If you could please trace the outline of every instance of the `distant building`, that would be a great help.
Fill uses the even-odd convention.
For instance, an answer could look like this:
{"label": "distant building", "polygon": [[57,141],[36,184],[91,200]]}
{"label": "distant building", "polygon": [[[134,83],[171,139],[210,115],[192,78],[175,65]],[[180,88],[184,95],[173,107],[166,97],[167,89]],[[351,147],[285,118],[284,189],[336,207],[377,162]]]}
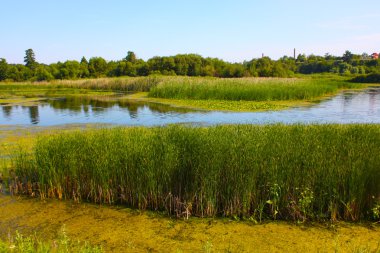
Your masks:
{"label": "distant building", "polygon": [[372,56],[372,59],[378,59],[379,58],[379,54],[378,53],[374,53],[370,56]]}

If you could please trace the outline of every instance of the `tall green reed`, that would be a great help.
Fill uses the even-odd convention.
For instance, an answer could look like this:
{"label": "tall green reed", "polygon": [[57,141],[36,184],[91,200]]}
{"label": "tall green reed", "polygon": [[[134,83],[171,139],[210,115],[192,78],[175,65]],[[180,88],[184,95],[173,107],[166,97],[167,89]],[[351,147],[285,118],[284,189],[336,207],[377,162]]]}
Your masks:
{"label": "tall green reed", "polygon": [[342,81],[322,79],[302,79],[256,78],[223,79],[219,78],[172,78],[164,81],[150,89],[149,96],[153,97],[183,99],[203,99],[226,100],[238,100],[257,101],[280,100],[299,100],[316,98],[328,94],[336,93],[340,88],[349,88],[354,86],[354,84]]}
{"label": "tall green reed", "polygon": [[173,215],[220,216],[234,216],[249,217],[259,220],[263,218],[304,220],[311,219],[353,220],[372,219],[371,211],[380,201],[380,127],[376,125],[273,125],[266,126],[234,125],[207,127],[175,126],[144,128],[120,128],[84,131],[39,139],[32,155],[21,154],[15,163],[18,177],[18,192],[44,197],[54,197],[111,204],[118,203],[141,209],[162,210]]}

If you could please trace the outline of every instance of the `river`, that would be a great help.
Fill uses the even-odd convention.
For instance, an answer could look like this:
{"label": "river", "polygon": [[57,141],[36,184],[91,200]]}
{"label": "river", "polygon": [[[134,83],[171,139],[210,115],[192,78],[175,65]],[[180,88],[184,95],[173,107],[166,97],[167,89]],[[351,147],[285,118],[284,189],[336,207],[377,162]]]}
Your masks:
{"label": "river", "polygon": [[150,126],[177,123],[188,123],[204,125],[225,124],[262,124],[283,123],[287,124],[302,123],[306,124],[313,123],[338,123],[342,124],[359,123],[380,123],[380,87],[372,87],[359,91],[344,91],[333,97],[307,107],[297,107],[279,111],[251,112],[230,112],[189,110],[157,104],[120,101],[102,101],[76,97],[56,98],[50,98],[31,106],[16,105],[10,106],[1,106],[0,119],[0,124],[7,125],[27,125],[50,126],[66,124],[79,124],[100,123],[105,124]]}

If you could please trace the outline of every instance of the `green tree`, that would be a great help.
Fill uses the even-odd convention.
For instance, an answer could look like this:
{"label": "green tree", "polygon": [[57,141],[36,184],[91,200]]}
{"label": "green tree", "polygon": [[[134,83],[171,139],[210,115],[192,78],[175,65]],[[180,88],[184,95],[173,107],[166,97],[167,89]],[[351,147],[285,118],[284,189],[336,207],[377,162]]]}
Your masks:
{"label": "green tree", "polygon": [[87,59],[83,56],[81,59],[80,64],[87,65],[88,65],[88,63]]}
{"label": "green tree", "polygon": [[90,76],[90,73],[88,69],[88,63],[87,59],[83,56],[80,62],[80,73],[79,77],[81,78],[85,78]]}
{"label": "green tree", "polygon": [[68,72],[68,79],[77,79],[80,75],[80,63],[78,61],[72,60],[74,61],[66,61],[64,64],[64,65]]}
{"label": "green tree", "polygon": [[37,81],[49,81],[53,79],[54,79],[53,75],[49,72],[45,66],[41,65],[38,68],[37,66],[35,77]]}
{"label": "green tree", "polygon": [[343,61],[348,63],[352,61],[350,60],[352,60],[354,56],[350,51],[346,50],[342,57],[342,59]]}
{"label": "green tree", "polygon": [[0,59],[0,81],[5,80],[7,78],[8,66],[8,65],[5,59],[1,58]]}
{"label": "green tree", "polygon": [[35,69],[37,65],[37,63],[35,59],[35,55],[33,50],[31,49],[27,49],[25,52],[24,63],[25,61],[25,66],[26,66],[31,69]]}
{"label": "green tree", "polygon": [[21,64],[15,64],[17,65],[10,64],[9,66],[8,64],[7,77],[9,79],[11,79],[15,81],[24,81],[29,79],[32,78],[33,74],[33,71],[27,67]]}
{"label": "green tree", "polygon": [[304,54],[299,54],[297,57],[296,62],[301,62],[302,63],[307,61],[306,55]]}
{"label": "green tree", "polygon": [[89,68],[90,75],[94,77],[98,77],[105,76],[107,69],[107,64],[106,60],[100,57],[92,57],[89,61],[88,70]]}
{"label": "green tree", "polygon": [[129,52],[128,50],[127,55],[125,58],[126,61],[128,62],[135,63],[137,59],[137,58],[134,52],[130,51]]}

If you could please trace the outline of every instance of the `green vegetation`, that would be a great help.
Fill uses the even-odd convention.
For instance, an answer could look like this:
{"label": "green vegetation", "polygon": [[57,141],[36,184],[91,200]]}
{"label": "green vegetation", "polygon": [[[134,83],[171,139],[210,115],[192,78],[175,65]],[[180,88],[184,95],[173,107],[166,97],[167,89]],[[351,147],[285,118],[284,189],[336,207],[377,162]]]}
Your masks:
{"label": "green vegetation", "polygon": [[100,98],[101,95],[119,95],[113,99],[123,100],[158,103],[187,108],[210,110],[248,111],[269,110],[279,110],[294,106],[307,105],[311,102],[321,100],[323,96],[335,94],[341,88],[362,88],[366,85],[349,82],[344,78],[331,75],[318,75],[317,77],[311,76],[300,78],[283,79],[279,78],[228,78],[196,77],[170,77],[160,76],[105,78],[74,80],[66,80],[37,83],[5,83],[0,86],[0,104],[27,104],[33,102],[37,102],[43,98],[65,96],[91,96]]}
{"label": "green vegetation", "polygon": [[84,131],[39,138],[32,152],[20,152],[14,163],[17,178],[11,178],[10,192],[26,194],[43,198],[52,197],[112,204],[117,203],[140,209],[162,210],[171,215],[184,216],[215,216],[244,217],[258,221],[265,219],[306,220],[345,220],[378,219],[380,196],[380,172],[378,168],[380,161],[380,127],[376,125],[279,125],[259,126],[245,125],[206,127],[175,126],[146,128],[118,128]]}
{"label": "green vegetation", "polygon": [[90,90],[85,88],[76,88],[68,86],[64,87],[64,86],[51,83],[38,84],[26,83],[7,83],[0,86],[0,102],[3,102],[4,99],[11,99],[34,98],[32,99],[41,98],[52,97],[56,96],[75,95],[93,95],[100,94],[107,95],[114,94],[113,92],[95,91]]}
{"label": "green vegetation", "polygon": [[375,224],[365,223],[340,222],[336,223],[293,223],[277,221],[258,224],[252,219],[243,220],[222,218],[201,218],[191,217],[187,220],[168,217],[157,212],[149,211],[144,212],[119,206],[94,205],[87,203],[76,204],[71,201],[48,200],[42,201],[35,199],[4,196],[0,195],[0,237],[8,244],[8,233],[15,236],[17,228],[26,237],[35,239],[35,234],[42,235],[44,242],[59,242],[62,232],[62,224],[65,224],[65,234],[73,241],[88,242],[88,245],[101,245],[104,252],[204,252],[209,249],[213,252],[352,252],[378,253],[380,249],[380,227]]}
{"label": "green vegetation", "polygon": [[364,75],[358,76],[352,79],[353,82],[364,83],[380,83],[380,74],[371,74],[367,75]]}
{"label": "green vegetation", "polygon": [[103,252],[101,248],[97,247],[93,247],[87,243],[82,244],[78,241],[74,241],[69,238],[66,234],[65,227],[63,226],[59,234],[58,238],[50,243],[42,240],[35,235],[33,236],[24,236],[17,231],[15,237],[9,237],[7,241],[2,241],[0,238],[0,252],[4,252],[25,253],[25,252],[32,253],[45,253],[49,252],[66,253],[72,252],[87,253],[99,253]]}
{"label": "green vegetation", "polygon": [[148,76],[150,77],[143,77],[111,78],[107,78],[89,79],[72,81],[68,80],[58,81],[52,82],[52,84],[57,84],[58,87],[63,88],[67,87],[72,88],[86,89],[99,90],[118,91],[127,92],[146,92],[159,83],[164,81],[171,77]]}
{"label": "green vegetation", "polygon": [[308,100],[317,98],[327,94],[331,94],[342,88],[354,88],[355,84],[342,81],[311,79],[264,79],[254,78],[234,79],[188,78],[172,78],[150,89],[149,96],[152,97],[182,99],[193,99],[204,100],[211,99],[215,100],[256,101],[300,100]]}
{"label": "green vegetation", "polygon": [[253,111],[280,110],[286,109],[290,107],[301,106],[307,106],[313,103],[310,101],[305,101],[301,100],[293,101],[245,101],[223,100],[214,100],[206,99],[208,100],[182,99],[172,99],[156,98],[148,97],[148,93],[141,92],[126,97],[127,100],[145,102],[157,104],[162,104],[167,105],[172,107],[176,107],[201,110],[207,110],[230,111],[240,111],[244,112]]}
{"label": "green vegetation", "polygon": [[310,55],[308,56],[300,54],[296,58],[285,56],[277,60],[273,60],[268,57],[264,57],[240,63],[231,63],[215,58],[205,58],[199,55],[193,54],[181,54],[173,56],[163,57],[154,57],[146,61],[137,58],[134,52],[129,51],[126,57],[120,60],[108,62],[101,57],[94,57],[87,60],[84,56],[79,63],[77,60],[69,60],[48,65],[38,63],[32,49],[26,50],[25,65],[19,64],[8,64],[5,59],[0,58],[0,81],[6,80],[19,82],[22,81],[48,81],[52,80],[75,79],[129,76],[133,77],[140,76],[156,75],[203,76],[232,78],[235,77],[292,77],[298,74],[329,73],[333,73],[337,75],[348,76],[361,74],[380,73],[380,59],[373,59],[367,54],[355,55],[348,51],[341,56],[334,56],[327,54],[323,56]]}

